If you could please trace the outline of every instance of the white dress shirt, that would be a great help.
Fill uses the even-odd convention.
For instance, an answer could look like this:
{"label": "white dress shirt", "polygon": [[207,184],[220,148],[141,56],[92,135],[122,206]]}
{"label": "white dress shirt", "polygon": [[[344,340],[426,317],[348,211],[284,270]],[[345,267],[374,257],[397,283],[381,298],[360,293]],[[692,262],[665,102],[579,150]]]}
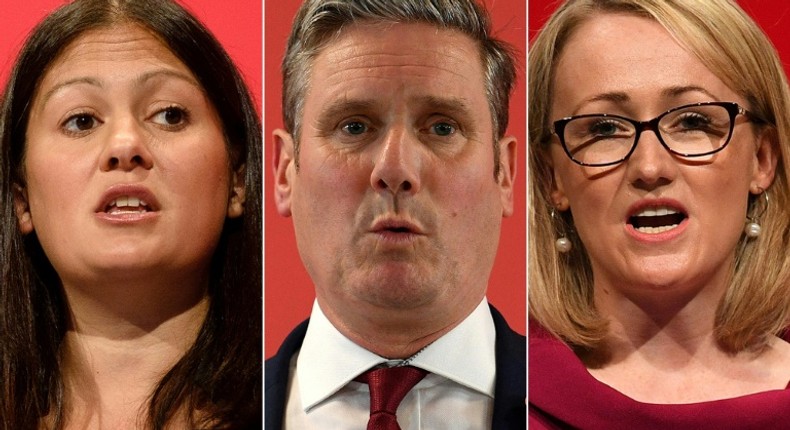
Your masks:
{"label": "white dress shirt", "polygon": [[[402,430],[477,430],[490,428],[493,415],[495,375],[495,327],[485,297],[471,314],[457,326],[416,355],[409,364],[431,372],[408,393],[397,410],[397,418]],[[354,381],[356,377],[373,366],[389,361],[361,347],[342,335],[329,321],[315,301],[302,347],[291,361],[285,417],[285,429],[294,430],[330,429],[335,430],[365,430],[369,415],[369,388],[367,384]]]}

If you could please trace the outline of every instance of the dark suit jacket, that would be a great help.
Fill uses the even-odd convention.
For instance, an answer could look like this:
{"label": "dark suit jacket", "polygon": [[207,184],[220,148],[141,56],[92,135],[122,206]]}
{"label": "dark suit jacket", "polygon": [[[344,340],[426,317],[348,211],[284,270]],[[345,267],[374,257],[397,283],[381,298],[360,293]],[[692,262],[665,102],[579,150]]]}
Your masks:
{"label": "dark suit jacket", "polygon": [[[496,309],[490,306],[496,333],[495,349],[496,365],[495,398],[493,415],[492,430],[504,430],[517,429],[522,430],[526,428],[526,337],[510,329],[503,317]],[[265,361],[265,430],[282,430],[283,424],[291,358],[300,348],[306,332],[309,320],[306,320],[296,327],[283,342],[276,355]]]}

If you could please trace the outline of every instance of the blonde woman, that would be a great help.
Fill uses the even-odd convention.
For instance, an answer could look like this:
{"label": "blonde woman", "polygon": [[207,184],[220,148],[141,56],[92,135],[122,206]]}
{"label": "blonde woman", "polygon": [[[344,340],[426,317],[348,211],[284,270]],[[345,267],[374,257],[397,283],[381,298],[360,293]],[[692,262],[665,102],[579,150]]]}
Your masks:
{"label": "blonde woman", "polygon": [[764,34],[732,0],[698,2],[654,0],[568,1],[558,9],[535,40],[529,57],[530,137],[530,372],[529,376],[530,428],[617,428],[662,429],[781,428],[790,409],[790,345],[780,338],[790,308],[788,246],[789,203],[787,159],[790,136],[788,89],[778,57]]}

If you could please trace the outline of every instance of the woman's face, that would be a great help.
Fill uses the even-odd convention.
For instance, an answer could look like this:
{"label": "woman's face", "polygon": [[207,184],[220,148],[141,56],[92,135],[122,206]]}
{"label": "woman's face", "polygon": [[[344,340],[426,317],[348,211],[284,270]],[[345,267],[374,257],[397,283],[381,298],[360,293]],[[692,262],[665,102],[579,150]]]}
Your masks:
{"label": "woman's face", "polygon": [[[575,228],[589,254],[592,264],[597,295],[620,290],[639,294],[662,290],[680,290],[712,284],[724,285],[731,270],[735,248],[744,228],[749,193],[768,188],[772,180],[776,159],[769,141],[771,134],[758,132],[745,116],[737,115],[730,145],[714,155],[694,160],[675,156],[665,149],[652,131],[643,131],[633,154],[621,164],[605,167],[583,167],[572,162],[564,152],[556,136],[549,152],[554,171],[553,204],[562,210],[569,209],[573,216]],[[554,76],[550,121],[574,115],[600,113],[616,114],[640,121],[649,120],[674,107],[698,102],[721,101],[736,102],[749,110],[747,102],[722,82],[693,55],[682,48],[662,26],[652,20],[624,14],[598,14],[587,20],[571,35],[558,60]],[[638,215],[661,215],[665,209],[679,213],[671,217],[633,218]],[[670,226],[654,229],[639,226],[650,222]]]}
{"label": "woman's face", "polygon": [[183,279],[184,274],[193,273],[204,277],[226,217],[241,215],[239,197],[244,195],[232,182],[221,122],[193,73],[158,40],[140,26],[124,25],[86,32],[72,42],[48,68],[33,99],[27,132],[24,162],[26,185],[16,200],[22,232],[35,231],[42,246],[65,285],[71,283],[138,279]]}

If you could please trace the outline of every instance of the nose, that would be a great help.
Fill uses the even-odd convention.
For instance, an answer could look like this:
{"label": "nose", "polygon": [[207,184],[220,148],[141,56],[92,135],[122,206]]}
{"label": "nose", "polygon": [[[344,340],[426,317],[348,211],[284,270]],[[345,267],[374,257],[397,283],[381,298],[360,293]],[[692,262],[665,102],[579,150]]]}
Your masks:
{"label": "nose", "polygon": [[133,117],[120,120],[114,127],[110,127],[110,134],[107,138],[107,142],[103,149],[100,161],[100,167],[102,171],[110,171],[114,170],[131,171],[139,167],[147,170],[153,168],[153,158],[146,141],[147,136],[142,127],[138,124]]}
{"label": "nose", "polygon": [[677,174],[677,163],[673,155],[663,146],[655,132],[651,130],[644,130],[641,134],[637,145],[633,152],[626,161],[626,174],[629,182],[637,187],[650,190],[673,181]]}
{"label": "nose", "polygon": [[371,186],[377,191],[381,192],[388,191],[395,195],[402,193],[414,194],[419,192],[421,185],[420,181],[421,147],[420,141],[406,129],[398,127],[392,129],[387,133],[380,149],[374,160],[374,166],[371,176]]}

